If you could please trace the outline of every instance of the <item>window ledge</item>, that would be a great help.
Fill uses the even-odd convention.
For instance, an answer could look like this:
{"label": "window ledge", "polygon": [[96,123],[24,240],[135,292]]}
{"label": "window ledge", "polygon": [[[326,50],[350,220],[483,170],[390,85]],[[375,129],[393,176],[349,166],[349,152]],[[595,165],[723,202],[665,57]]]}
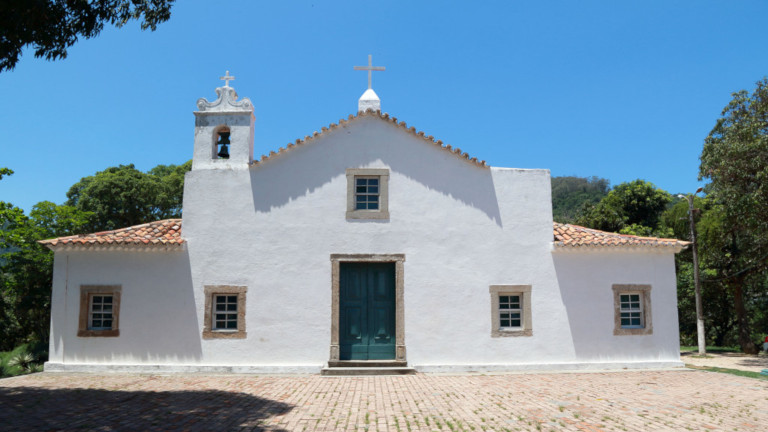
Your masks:
{"label": "window ledge", "polygon": [[389,211],[376,211],[356,210],[354,211],[346,211],[346,219],[389,219]]}
{"label": "window ledge", "polygon": [[527,337],[532,336],[532,329],[521,329],[519,330],[496,330],[492,332],[491,337]]}
{"label": "window ledge", "polygon": [[614,335],[617,336],[642,335],[652,335],[652,328],[618,328],[614,330]]}
{"label": "window ledge", "polygon": [[78,330],[77,335],[79,337],[119,337],[119,329],[114,330]]}
{"label": "window ledge", "polygon": [[247,332],[243,331],[217,331],[203,331],[202,335],[203,339],[245,339],[247,336]]}

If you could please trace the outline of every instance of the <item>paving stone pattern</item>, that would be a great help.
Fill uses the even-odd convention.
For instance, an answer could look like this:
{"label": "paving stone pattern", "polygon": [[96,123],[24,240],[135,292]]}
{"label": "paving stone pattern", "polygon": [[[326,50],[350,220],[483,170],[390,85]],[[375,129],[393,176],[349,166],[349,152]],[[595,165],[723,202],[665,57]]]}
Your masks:
{"label": "paving stone pattern", "polygon": [[469,375],[429,375],[358,377],[219,375],[102,375],[45,373],[0,380],[0,431],[64,430],[131,431],[157,430],[200,431],[250,430],[255,431],[658,431],[768,431],[768,381],[702,371],[677,370],[673,371],[635,371],[584,373]]}

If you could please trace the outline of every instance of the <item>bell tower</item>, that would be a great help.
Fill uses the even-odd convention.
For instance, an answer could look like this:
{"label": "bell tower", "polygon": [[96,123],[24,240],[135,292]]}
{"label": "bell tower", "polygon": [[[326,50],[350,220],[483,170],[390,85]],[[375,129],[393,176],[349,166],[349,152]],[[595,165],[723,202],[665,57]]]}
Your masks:
{"label": "bell tower", "polygon": [[194,111],[195,119],[195,131],[194,148],[192,169],[247,169],[253,160],[254,118],[252,102],[247,97],[239,100],[234,88],[229,86],[229,81],[236,79],[227,72],[224,77],[219,78],[225,81],[225,86],[216,88],[217,100],[210,102],[204,98],[200,98],[197,102],[198,111]]}

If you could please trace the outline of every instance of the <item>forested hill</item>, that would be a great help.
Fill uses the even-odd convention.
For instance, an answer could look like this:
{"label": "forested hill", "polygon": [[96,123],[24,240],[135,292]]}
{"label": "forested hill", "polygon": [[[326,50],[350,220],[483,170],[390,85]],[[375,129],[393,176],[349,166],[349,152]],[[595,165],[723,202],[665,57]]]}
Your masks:
{"label": "forested hill", "polygon": [[578,215],[580,210],[585,204],[596,205],[609,191],[610,180],[594,176],[588,177],[563,176],[551,178],[552,191],[553,217],[555,221],[563,223],[569,223],[574,222]]}

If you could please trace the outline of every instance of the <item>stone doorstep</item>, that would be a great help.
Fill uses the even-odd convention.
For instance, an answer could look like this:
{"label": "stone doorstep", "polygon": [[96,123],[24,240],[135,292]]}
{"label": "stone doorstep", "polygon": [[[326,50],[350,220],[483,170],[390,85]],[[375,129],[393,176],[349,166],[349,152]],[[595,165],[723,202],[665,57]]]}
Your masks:
{"label": "stone doorstep", "polygon": [[416,374],[416,369],[409,367],[326,367],[321,370],[321,376],[359,376],[382,375],[409,375]]}
{"label": "stone doorstep", "polygon": [[368,361],[328,361],[328,367],[321,369],[321,375],[328,376],[348,376],[371,375],[399,375],[416,374],[415,368],[407,367],[407,361],[387,360],[370,360]]}
{"label": "stone doorstep", "polygon": [[328,360],[328,368],[372,368],[407,367],[407,361],[389,360],[357,360],[359,361],[351,360]]}

